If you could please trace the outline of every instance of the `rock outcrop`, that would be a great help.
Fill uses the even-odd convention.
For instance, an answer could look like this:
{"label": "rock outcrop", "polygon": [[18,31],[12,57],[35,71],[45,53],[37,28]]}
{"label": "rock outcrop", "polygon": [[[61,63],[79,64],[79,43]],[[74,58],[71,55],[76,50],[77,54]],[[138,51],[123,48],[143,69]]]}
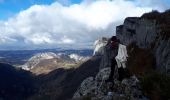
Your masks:
{"label": "rock outcrop", "polygon": [[107,43],[108,39],[109,38],[103,37],[102,38],[95,41],[94,46],[95,46],[93,55],[103,55],[104,53],[104,48]]}
{"label": "rock outcrop", "polygon": [[170,29],[170,11],[167,11],[163,13],[160,13],[156,11],[153,11],[153,12],[145,14],[141,17],[130,17],[125,19],[124,24],[117,27],[116,30],[116,35],[119,40],[120,38],[121,43],[127,45],[132,44],[130,43],[135,43],[139,48],[143,48],[148,49],[153,53],[156,60],[156,65],[158,70],[165,73],[170,73]]}
{"label": "rock outcrop", "polygon": [[[92,100],[148,100],[143,94],[141,90],[140,82],[136,76],[132,76],[122,80],[124,81],[118,81],[116,77],[118,77],[117,74],[117,70],[116,68],[114,78],[112,81],[108,82],[107,80],[108,80],[111,73],[111,60],[112,56],[110,55],[115,55],[110,48],[111,45],[107,45],[103,46],[103,53],[101,62],[99,67],[99,71],[97,75],[94,77],[89,77],[85,79],[77,90],[73,97],[73,100],[82,100],[81,98],[85,97],[89,97]],[[108,39],[107,43],[109,41]],[[114,85],[113,83],[114,81]]]}
{"label": "rock outcrop", "polygon": [[[130,17],[126,18],[123,25],[117,26],[116,31],[116,35],[120,42],[128,47],[128,52],[130,57],[129,57],[127,65],[132,65],[127,67],[128,70],[132,70],[128,68],[131,68],[135,71],[134,69],[138,69],[136,70],[139,71],[139,74],[144,75],[146,70],[146,72],[151,72],[155,70],[153,67],[154,67],[161,72],[168,74],[170,74],[170,10],[163,13],[160,13],[156,11],[150,12],[152,13],[147,13],[140,17]],[[90,77],[84,80],[76,92],[73,97],[73,100],[82,100],[83,97],[87,97],[91,99],[92,100],[148,100],[148,98],[144,96],[143,92],[147,93],[142,89],[143,83],[142,85],[143,79],[140,80],[136,77],[138,77],[138,72],[135,73],[130,73],[131,76],[123,79],[122,81],[119,81],[115,78],[111,81],[108,82],[107,80],[109,77],[111,70],[111,56],[115,54],[112,51],[109,47],[108,43],[106,41],[106,44],[101,46],[103,48],[101,49],[95,49],[94,54],[97,54],[96,51],[100,51],[101,56],[102,54],[102,59],[99,67],[99,71],[97,75],[94,77]],[[144,82],[148,81],[150,80],[144,80],[146,81]],[[151,99],[150,97],[149,95],[149,99]],[[109,41],[109,39],[106,40]]]}
{"label": "rock outcrop", "polygon": [[80,87],[74,95],[73,98],[77,98],[82,96],[91,95],[97,95],[99,96],[104,95],[104,94],[101,89],[103,85],[103,84],[107,84],[105,82],[109,77],[111,70],[110,68],[105,68],[101,70],[100,70],[96,76],[95,75],[95,79],[94,77],[89,77],[84,80],[81,84]]}
{"label": "rock outcrop", "polygon": [[96,76],[95,78],[91,77],[88,78],[83,81],[80,86],[76,93],[74,94],[73,99],[75,99],[75,98],[79,100],[78,98],[85,96],[87,96],[91,98],[91,100],[148,100],[143,94],[141,90],[140,83],[136,76],[132,76],[129,78],[125,79],[121,81],[115,80],[115,84],[114,84],[111,82],[107,82],[105,81],[109,78],[110,72],[111,69],[107,68],[105,68],[101,70],[100,71]]}

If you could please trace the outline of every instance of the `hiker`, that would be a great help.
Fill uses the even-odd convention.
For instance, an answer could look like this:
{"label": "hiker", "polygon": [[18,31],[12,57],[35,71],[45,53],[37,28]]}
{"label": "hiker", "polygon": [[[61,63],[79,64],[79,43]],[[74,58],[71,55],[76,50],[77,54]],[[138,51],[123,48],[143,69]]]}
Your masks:
{"label": "hiker", "polygon": [[115,72],[115,67],[117,63],[116,62],[115,56],[116,57],[118,53],[118,49],[119,41],[116,37],[117,36],[111,36],[113,37],[109,40],[107,46],[111,49],[108,51],[112,51],[111,52],[109,56],[111,56],[110,59],[111,63],[110,67],[111,65],[111,73],[108,80],[105,81],[109,81],[107,82],[112,81],[113,81],[113,77]]}
{"label": "hiker", "polygon": [[118,80],[121,81],[128,76],[128,72],[126,68],[126,64],[127,58],[128,57],[127,50],[125,45],[119,44],[118,53],[119,54],[115,57],[117,64],[119,77]]}
{"label": "hiker", "polygon": [[[111,52],[112,52],[110,56],[111,56],[111,73],[108,80],[105,81],[109,81],[107,82],[112,81],[114,83],[113,77],[116,78],[118,78],[119,81],[122,81],[122,78],[123,80],[126,76],[126,63],[128,55],[127,54],[126,46],[121,44],[120,43],[119,39],[116,38],[116,36],[111,36],[113,37],[109,40],[107,45],[111,47],[110,48]],[[115,68],[116,69],[118,69],[118,71],[119,72],[116,72],[117,70],[115,72]],[[117,77],[116,75],[118,73]],[[117,68],[116,66],[117,64]]]}

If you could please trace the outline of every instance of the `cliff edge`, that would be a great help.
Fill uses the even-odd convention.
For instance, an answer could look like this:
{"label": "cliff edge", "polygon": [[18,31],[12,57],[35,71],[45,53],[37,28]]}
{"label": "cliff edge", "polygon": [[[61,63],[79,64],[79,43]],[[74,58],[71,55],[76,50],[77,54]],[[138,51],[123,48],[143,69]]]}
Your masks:
{"label": "cliff edge", "polygon": [[111,60],[110,56],[114,54],[108,49],[106,45],[102,46],[102,59],[99,68],[98,74],[94,77],[89,77],[84,80],[73,96],[73,100],[166,100],[170,99],[170,85],[169,87],[170,81],[170,76],[169,78],[170,70],[170,10],[161,13],[154,11],[145,14],[140,17],[129,17],[125,19],[124,24],[116,27],[116,36],[120,41],[120,43],[127,46],[127,51],[129,56],[126,64],[127,66],[128,72],[123,74],[128,76],[121,81],[113,79],[114,82],[107,82],[108,79],[111,72]]}
{"label": "cliff edge", "polygon": [[131,44],[135,45],[142,49],[145,49],[153,55],[155,59],[156,69],[164,73],[170,74],[170,10],[167,10],[166,12],[160,13],[156,11],[154,11],[145,14],[140,17],[132,17],[126,18],[123,25],[117,26],[116,31],[116,35],[119,40],[120,38],[121,43],[127,45],[127,46]]}

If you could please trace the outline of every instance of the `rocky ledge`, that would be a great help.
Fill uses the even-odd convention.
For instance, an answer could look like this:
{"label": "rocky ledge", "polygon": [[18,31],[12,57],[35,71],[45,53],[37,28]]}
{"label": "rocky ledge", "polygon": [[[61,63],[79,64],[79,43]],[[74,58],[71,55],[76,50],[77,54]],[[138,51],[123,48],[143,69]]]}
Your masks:
{"label": "rocky ledge", "polygon": [[112,69],[108,68],[105,68],[101,70],[100,71],[96,76],[94,79],[94,77],[90,77],[86,79],[82,82],[80,87],[74,95],[73,98],[73,100],[81,100],[83,98],[90,98],[90,100],[149,100],[143,94],[141,90],[140,82],[137,78],[136,76],[132,76],[129,78],[125,79],[121,81],[116,80],[115,79],[114,86],[112,82],[107,82],[105,81],[109,78],[110,70]]}
{"label": "rocky ledge", "polygon": [[[145,14],[140,17],[130,17],[126,18],[123,25],[117,26],[116,31],[116,37],[120,40],[121,44],[126,44],[129,57],[127,63],[128,74],[131,76],[126,78],[119,82],[116,78],[111,81],[113,82],[108,82],[106,81],[109,77],[111,70],[111,66],[110,62],[111,60],[110,56],[108,52],[111,52],[111,50],[107,49],[105,45],[100,46],[100,52],[102,59],[99,68],[98,74],[94,77],[90,77],[84,80],[73,96],[73,100],[149,100],[170,100],[170,77],[167,75],[170,75],[170,10],[161,13],[154,11]],[[96,51],[99,51],[97,48]]]}
{"label": "rocky ledge", "polygon": [[126,18],[123,25],[117,26],[116,33],[117,38],[119,38],[122,44],[129,45],[133,43],[139,47],[140,48],[146,49],[153,54],[156,61],[156,69],[164,73],[170,74],[170,10],[167,10],[166,12],[160,13],[156,11],[153,11],[149,13],[147,13],[140,17],[132,17]]}

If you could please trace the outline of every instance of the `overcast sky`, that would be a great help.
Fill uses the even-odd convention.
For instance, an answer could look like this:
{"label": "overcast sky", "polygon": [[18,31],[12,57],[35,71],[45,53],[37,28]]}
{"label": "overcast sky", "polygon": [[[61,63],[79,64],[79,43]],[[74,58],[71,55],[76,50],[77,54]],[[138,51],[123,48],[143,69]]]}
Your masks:
{"label": "overcast sky", "polygon": [[170,7],[170,2],[167,0],[0,0],[0,49],[10,49],[8,50],[17,49],[33,49],[56,48],[87,48],[92,47],[94,41],[100,37],[105,36],[110,36],[115,35],[115,27],[123,23],[123,21],[126,17],[135,16],[140,16],[144,13],[154,10],[164,11]]}

